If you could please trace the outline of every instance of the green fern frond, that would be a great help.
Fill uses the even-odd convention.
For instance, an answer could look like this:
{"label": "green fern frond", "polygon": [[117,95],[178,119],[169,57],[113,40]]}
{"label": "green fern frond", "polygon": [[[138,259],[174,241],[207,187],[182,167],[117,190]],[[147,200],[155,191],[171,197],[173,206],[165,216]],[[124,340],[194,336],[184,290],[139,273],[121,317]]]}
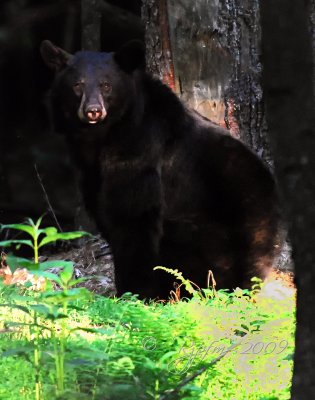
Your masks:
{"label": "green fern frond", "polygon": [[193,295],[196,291],[193,287],[190,280],[183,277],[183,274],[176,269],[167,268],[162,266],[158,266],[154,268],[154,270],[158,270],[159,269],[164,271],[176,277],[184,286],[187,292]]}

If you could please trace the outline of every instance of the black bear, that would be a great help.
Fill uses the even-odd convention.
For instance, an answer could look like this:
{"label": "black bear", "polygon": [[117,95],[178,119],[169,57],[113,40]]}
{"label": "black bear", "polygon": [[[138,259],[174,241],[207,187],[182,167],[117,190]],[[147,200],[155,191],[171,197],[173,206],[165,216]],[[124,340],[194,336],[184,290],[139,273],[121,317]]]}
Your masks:
{"label": "black bear", "polygon": [[82,173],[82,189],[86,208],[95,220],[100,231],[110,244],[114,257],[116,282],[118,294],[130,291],[148,298],[165,297],[172,288],[173,277],[162,270],[152,271],[156,265],[179,269],[185,277],[202,287],[206,287],[208,269],[212,269],[218,288],[248,287],[252,276],[265,277],[273,262],[278,247],[279,213],[275,184],[272,176],[261,160],[239,141],[232,138],[227,131],[193,111],[188,110],[169,88],[145,72],[144,52],[140,42],[130,42],[114,53],[103,53],[84,51],[72,55],[45,40],[41,46],[41,54],[47,65],[57,71],[50,95],[55,129],[65,134],[74,157]]}

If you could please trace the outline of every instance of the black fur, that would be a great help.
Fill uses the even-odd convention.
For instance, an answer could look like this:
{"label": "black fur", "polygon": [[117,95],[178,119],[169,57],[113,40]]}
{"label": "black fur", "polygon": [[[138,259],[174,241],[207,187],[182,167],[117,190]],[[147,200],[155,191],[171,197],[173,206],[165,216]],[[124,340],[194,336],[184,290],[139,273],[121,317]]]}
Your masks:
{"label": "black fur", "polygon": [[[71,57],[46,40],[42,45],[42,54],[47,63],[58,71],[51,92],[51,98],[56,130],[65,133],[76,161],[82,173],[82,188],[86,206],[104,236],[109,242],[113,251],[118,294],[131,291],[145,297],[166,296],[172,288],[173,277],[161,271],[152,272],[152,268],[157,265],[179,269],[186,277],[202,287],[206,286],[208,269],[212,269],[219,288],[249,287],[251,276],[265,277],[274,259],[278,237],[279,214],[274,181],[269,171],[258,158],[240,142],[229,136],[228,132],[192,111],[187,110],[173,92],[160,82],[143,72],[144,57],[137,44],[128,45],[117,53],[80,52]],[[107,116],[102,120],[90,120],[87,108],[95,101],[103,104]],[[81,106],[81,118],[77,113]]]}

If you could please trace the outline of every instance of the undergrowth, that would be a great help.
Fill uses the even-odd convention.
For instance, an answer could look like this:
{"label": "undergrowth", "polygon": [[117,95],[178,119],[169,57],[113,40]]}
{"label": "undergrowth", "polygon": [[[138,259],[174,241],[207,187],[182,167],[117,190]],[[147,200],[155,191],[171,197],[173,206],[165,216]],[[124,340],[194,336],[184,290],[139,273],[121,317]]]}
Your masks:
{"label": "undergrowth", "polygon": [[285,400],[290,398],[294,342],[294,314],[295,300],[293,291],[283,292],[276,296],[257,283],[252,291],[238,289],[231,293],[207,289],[202,291],[194,290],[192,298],[170,303],[151,302],[147,305],[129,293],[119,299],[102,297],[93,295],[83,288],[76,287],[77,281],[72,278],[73,264],[60,264],[61,272],[58,276],[40,268],[37,262],[39,274],[57,283],[58,291],[48,284],[43,292],[33,292],[24,287],[0,286],[1,319],[0,332],[0,399],[13,400],[20,399],[31,400],[36,399],[53,400],[58,399],[121,400],[161,400],[165,399],[202,400],[214,399],[219,400]]}

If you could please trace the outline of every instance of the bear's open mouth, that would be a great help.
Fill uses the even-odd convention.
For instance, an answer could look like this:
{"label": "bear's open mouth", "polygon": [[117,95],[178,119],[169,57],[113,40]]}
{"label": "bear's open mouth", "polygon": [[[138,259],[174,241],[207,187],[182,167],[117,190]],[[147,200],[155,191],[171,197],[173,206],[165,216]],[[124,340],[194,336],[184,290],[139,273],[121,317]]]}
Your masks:
{"label": "bear's open mouth", "polygon": [[96,123],[102,119],[102,111],[100,110],[91,110],[86,113],[86,117],[87,117],[89,123]]}
{"label": "bear's open mouth", "polygon": [[104,107],[92,109],[87,109],[89,110],[84,111],[82,106],[81,105],[78,111],[78,116],[81,121],[90,124],[96,124],[104,120],[107,114],[107,113]]}

